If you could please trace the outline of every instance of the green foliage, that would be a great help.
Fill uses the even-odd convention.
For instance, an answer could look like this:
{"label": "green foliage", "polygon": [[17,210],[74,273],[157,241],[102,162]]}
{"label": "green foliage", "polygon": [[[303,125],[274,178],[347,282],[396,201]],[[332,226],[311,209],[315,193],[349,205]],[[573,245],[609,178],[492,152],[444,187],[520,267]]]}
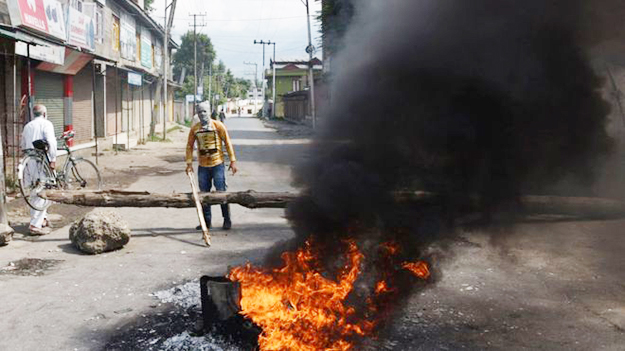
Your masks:
{"label": "green foliage", "polygon": [[154,1],[155,0],[144,0],[144,2],[145,10],[149,12],[153,11],[153,9],[152,5]]}
{"label": "green foliage", "polygon": [[[213,97],[219,96],[219,99],[213,101],[215,106],[225,103],[228,98],[242,98],[246,97],[246,93],[251,85],[250,81],[240,78],[235,78],[232,73],[225,65],[222,61],[215,63],[216,53],[209,37],[204,34],[197,34],[197,72],[198,78],[197,87],[204,85],[203,100],[209,100],[209,86]],[[192,95],[194,92],[194,35],[191,30],[181,37],[181,42],[180,49],[175,53],[173,58],[174,70],[174,76],[179,76],[183,68],[186,68],[186,76],[183,84],[183,88],[177,91],[178,98],[184,98],[185,95]]]}
{"label": "green foliage", "polygon": [[321,22],[321,32],[325,50],[329,52],[334,52],[340,47],[340,43],[352,19],[354,12],[353,0],[325,0],[323,3],[322,8],[317,17],[317,20]]}

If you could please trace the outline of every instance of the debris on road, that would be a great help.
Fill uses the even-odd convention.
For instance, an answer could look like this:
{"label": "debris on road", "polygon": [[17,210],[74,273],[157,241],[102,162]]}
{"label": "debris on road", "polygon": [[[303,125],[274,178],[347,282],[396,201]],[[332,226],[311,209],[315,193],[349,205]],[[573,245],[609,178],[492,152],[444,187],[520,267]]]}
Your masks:
{"label": "debris on road", "polygon": [[130,239],[131,232],[127,223],[118,215],[111,211],[95,210],[76,222],[74,222],[70,228],[69,237],[73,245],[81,251],[91,254],[98,254],[119,249],[126,245]]}

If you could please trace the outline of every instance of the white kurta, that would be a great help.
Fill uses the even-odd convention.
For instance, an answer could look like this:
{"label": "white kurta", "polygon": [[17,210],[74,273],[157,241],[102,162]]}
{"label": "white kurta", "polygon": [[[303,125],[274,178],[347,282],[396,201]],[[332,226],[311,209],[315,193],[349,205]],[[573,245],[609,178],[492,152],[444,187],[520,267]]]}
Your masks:
{"label": "white kurta", "polygon": [[[22,150],[34,148],[32,143],[36,140],[46,140],[49,145],[48,155],[50,162],[56,162],[57,150],[57,142],[55,137],[53,124],[48,120],[43,117],[38,117],[25,125],[24,130],[23,128],[21,146]],[[30,210],[31,218],[30,225],[38,228],[42,227],[44,220],[47,216],[47,210],[38,211],[31,208]],[[30,194],[31,200],[35,206],[42,206],[46,201],[35,194]]]}

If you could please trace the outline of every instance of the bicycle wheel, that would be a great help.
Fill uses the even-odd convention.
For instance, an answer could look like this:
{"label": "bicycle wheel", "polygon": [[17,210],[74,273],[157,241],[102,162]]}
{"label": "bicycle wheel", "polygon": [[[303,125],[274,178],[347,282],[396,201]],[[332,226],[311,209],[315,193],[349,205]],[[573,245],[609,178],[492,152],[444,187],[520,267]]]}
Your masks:
{"label": "bicycle wheel", "polygon": [[36,210],[41,211],[50,206],[51,202],[36,196],[39,192],[45,189],[54,187],[55,181],[54,175],[48,164],[40,157],[30,155],[25,157],[20,161],[18,172],[19,187],[24,199],[29,206]]}
{"label": "bicycle wheel", "polygon": [[98,169],[91,161],[84,159],[77,159],[67,163],[64,172],[64,188],[70,190],[100,190],[102,186],[101,176]]}

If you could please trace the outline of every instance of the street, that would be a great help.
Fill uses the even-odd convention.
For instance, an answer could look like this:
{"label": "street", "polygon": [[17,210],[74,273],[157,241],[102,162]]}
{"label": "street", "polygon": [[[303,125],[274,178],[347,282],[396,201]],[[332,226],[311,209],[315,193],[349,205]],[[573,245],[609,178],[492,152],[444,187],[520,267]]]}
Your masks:
{"label": "street", "polygon": [[[227,232],[221,229],[222,220],[219,206],[213,206],[213,246],[208,248],[203,244],[201,232],[194,229],[199,223],[195,208],[181,209],[153,208],[148,209],[126,208],[113,209],[131,226],[132,234],[129,244],[121,250],[96,256],[82,254],[72,246],[68,238],[70,225],[55,229],[50,235],[34,238],[17,233],[9,246],[2,249],[0,267],[8,266],[12,262],[26,258],[45,260],[50,267],[37,272],[29,270],[24,277],[14,271],[0,270],[0,290],[6,303],[0,316],[0,350],[91,350],[100,348],[107,342],[108,332],[148,311],[158,302],[150,293],[205,275],[225,275],[227,267],[259,259],[273,243],[289,238],[292,234],[283,215],[283,210],[267,209],[252,210],[232,205],[233,229]],[[285,139],[266,127],[256,118],[232,118],[227,121],[239,161],[239,173],[227,178],[229,190],[290,191],[290,166],[303,156],[308,139]],[[184,155],[188,128],[170,132],[171,143],[150,143],[117,155],[109,151],[99,160],[106,184],[107,176],[125,168],[149,173],[135,179],[128,189],[163,193],[190,192],[189,181],[184,172]],[[58,216],[51,215],[53,228]]]}
{"label": "street", "polygon": [[[55,226],[63,220],[53,215],[53,234],[36,238],[17,233],[10,245],[0,250],[0,287],[4,302],[0,320],[0,350],[227,350],[239,350],[211,337],[192,337],[193,322],[198,316],[197,306],[165,301],[163,290],[171,297],[200,294],[196,279],[203,275],[224,275],[230,267],[249,262],[261,265],[263,257],[275,243],[291,238],[293,234],[280,209],[249,209],[232,205],[233,229],[222,231],[220,211],[216,205],[213,209],[213,244],[209,249],[203,243],[195,209],[139,208],[120,208],[114,209],[130,226],[132,234],[129,244],[121,250],[94,256],[82,254],[72,246],[68,238],[69,225]],[[435,247],[434,269],[439,272],[437,280],[413,295],[377,338],[366,341],[362,350],[523,350],[625,350],[625,308],[623,278],[625,259],[624,221],[567,221],[539,218],[517,226],[496,229],[509,232],[495,240],[485,231],[467,229],[458,238]],[[277,133],[255,118],[233,118],[227,120],[239,163],[239,173],[228,177],[229,191],[297,191],[290,185],[292,167],[306,158],[310,136],[304,129],[284,124],[287,132]],[[107,149],[99,160],[105,179],[118,179],[120,174],[133,178],[126,190],[166,193],[191,191],[183,168],[187,128],[167,133],[172,142],[149,143],[118,155]],[[30,266],[12,269],[10,264],[29,258]]]}

